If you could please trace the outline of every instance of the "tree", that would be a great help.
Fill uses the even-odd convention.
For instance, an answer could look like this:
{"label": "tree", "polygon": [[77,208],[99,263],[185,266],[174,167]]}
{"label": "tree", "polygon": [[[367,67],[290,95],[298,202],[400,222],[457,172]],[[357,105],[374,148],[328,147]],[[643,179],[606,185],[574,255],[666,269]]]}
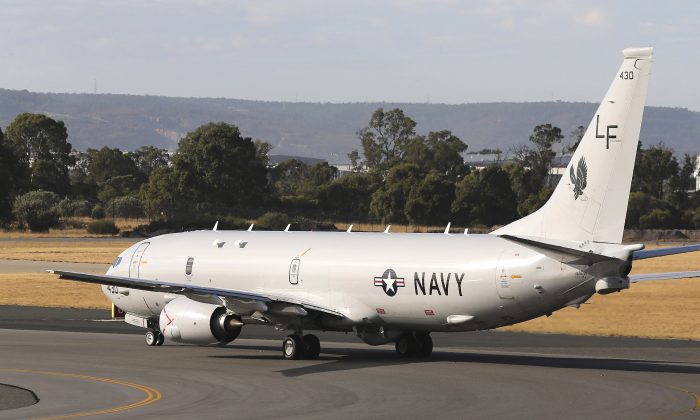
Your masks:
{"label": "tree", "polygon": [[43,189],[61,194],[68,193],[69,184],[68,169],[74,162],[71,153],[71,145],[67,141],[68,134],[63,121],[56,121],[42,114],[23,113],[19,115],[7,126],[5,135],[8,143],[13,149],[23,170],[29,172],[29,183],[31,189]]}
{"label": "tree", "polygon": [[415,121],[405,115],[403,111],[398,108],[385,112],[383,108],[379,108],[372,114],[368,126],[362,129],[358,133],[362,146],[365,160],[364,164],[371,169],[386,170],[403,159],[409,142],[415,137]]}
{"label": "tree", "polygon": [[565,153],[573,154],[578,147],[584,135],[585,135],[586,129],[584,126],[579,126],[571,132],[569,136],[570,140],[570,144],[563,149]]}
{"label": "tree", "polygon": [[414,137],[406,146],[405,161],[420,166],[423,171],[427,172],[434,171],[447,176],[454,181],[468,172],[468,166],[465,165],[462,153],[467,150],[467,145],[447,130],[443,130],[436,132],[430,132],[426,137],[420,136]]}
{"label": "tree", "polygon": [[28,179],[23,179],[27,174],[23,166],[18,158],[15,154],[13,148],[9,146],[5,140],[2,130],[0,130],[0,225],[8,222],[12,217],[12,205],[16,197],[23,191],[23,187],[28,184]]}
{"label": "tree", "polygon": [[377,182],[374,176],[368,173],[355,172],[333,181],[328,186],[324,191],[321,205],[324,210],[338,217],[352,218],[364,220],[368,217],[373,193],[376,189]]}
{"label": "tree", "polygon": [[632,182],[632,191],[644,192],[658,199],[663,199],[665,189],[672,177],[676,176],[678,172],[679,166],[677,161],[673,154],[673,151],[662,144],[650,147],[647,149],[639,148],[636,159]]}
{"label": "tree", "polygon": [[452,205],[452,211],[454,215],[463,224],[481,224],[489,226],[508,223],[517,218],[517,197],[511,188],[510,179],[507,171],[498,166],[490,166],[478,171],[473,171],[457,183],[455,189],[455,199]]}
{"label": "tree", "polygon": [[136,167],[143,175],[143,180],[147,179],[154,170],[159,168],[166,167],[170,164],[170,155],[167,150],[158,148],[151,146],[142,146],[142,147],[133,152],[127,153],[127,156],[132,159]]}
{"label": "tree", "polygon": [[106,211],[107,215],[113,218],[138,218],[143,217],[144,213],[143,203],[138,198],[131,196],[122,196],[120,197],[116,197],[110,200],[106,207]]}
{"label": "tree", "polygon": [[176,211],[176,203],[178,202],[177,183],[174,178],[173,171],[171,167],[162,167],[154,170],[151,174],[147,182],[142,185],[140,189],[140,196],[143,203],[146,214],[149,218],[168,219],[175,215]]}
{"label": "tree", "polygon": [[260,162],[267,167],[270,162],[269,158],[269,154],[273,147],[269,142],[264,141],[260,139],[256,139],[254,142],[257,157]]}
{"label": "tree", "polygon": [[423,178],[410,192],[404,210],[409,222],[413,224],[423,224],[425,225],[448,222],[450,215],[450,207],[455,197],[455,185],[446,175],[433,171]]}
{"label": "tree", "polygon": [[405,211],[406,205],[410,192],[418,183],[422,179],[422,174],[419,167],[414,164],[405,163],[392,166],[387,175],[386,180],[383,186],[373,193],[370,206],[370,210],[373,215],[381,219],[383,223],[406,223],[407,219]]}
{"label": "tree", "polygon": [[178,149],[173,158],[173,174],[183,198],[190,206],[203,210],[207,209],[214,210],[220,209],[229,210],[238,206],[253,206],[262,202],[267,185],[266,167],[259,157],[254,143],[250,138],[241,136],[238,126],[223,123],[210,123],[199,127],[180,140]]}
{"label": "tree", "polygon": [[40,190],[36,191],[31,191],[21,196],[17,197],[14,203],[14,212],[20,225],[28,225],[31,231],[46,231],[58,224],[58,216],[57,205],[59,201],[59,196],[52,192]]}
{"label": "tree", "polygon": [[[141,185],[147,178],[145,174],[138,168],[132,154],[124,152],[117,148],[110,148],[106,146],[98,150],[90,149],[86,150],[86,156],[82,157],[85,161],[80,163],[87,166],[87,176],[89,181],[97,186],[97,198],[104,204],[116,197],[128,195],[137,195]],[[153,151],[154,154],[158,153]]]}

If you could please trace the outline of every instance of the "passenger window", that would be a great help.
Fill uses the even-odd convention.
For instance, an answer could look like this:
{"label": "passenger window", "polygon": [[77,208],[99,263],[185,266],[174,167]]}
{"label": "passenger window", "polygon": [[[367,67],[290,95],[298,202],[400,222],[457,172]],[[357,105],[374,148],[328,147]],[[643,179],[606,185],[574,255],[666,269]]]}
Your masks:
{"label": "passenger window", "polygon": [[189,276],[190,275],[192,274],[193,263],[194,259],[193,257],[189,257],[187,260],[185,272],[185,274]]}

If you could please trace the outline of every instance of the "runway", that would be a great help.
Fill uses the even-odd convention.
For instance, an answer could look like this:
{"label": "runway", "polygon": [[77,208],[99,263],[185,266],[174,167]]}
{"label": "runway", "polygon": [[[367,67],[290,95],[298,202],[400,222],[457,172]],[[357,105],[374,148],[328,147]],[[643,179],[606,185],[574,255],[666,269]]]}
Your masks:
{"label": "runway", "polygon": [[[398,360],[391,346],[370,347],[345,334],[322,334],[322,357],[316,361],[286,361],[281,359],[280,333],[263,327],[245,327],[240,339],[225,347],[204,347],[168,344],[162,347],[146,347],[139,330],[115,322],[90,320],[101,312],[7,307],[0,307],[0,313],[0,382],[33,391],[40,402],[26,407],[0,411],[0,418],[29,418],[85,415],[154,418],[305,418],[427,418],[658,418],[697,417],[700,413],[700,343],[692,341],[659,340],[488,332],[434,335],[436,350],[431,360]],[[102,332],[46,331],[42,329],[108,331]],[[14,323],[25,329],[8,329]]]}

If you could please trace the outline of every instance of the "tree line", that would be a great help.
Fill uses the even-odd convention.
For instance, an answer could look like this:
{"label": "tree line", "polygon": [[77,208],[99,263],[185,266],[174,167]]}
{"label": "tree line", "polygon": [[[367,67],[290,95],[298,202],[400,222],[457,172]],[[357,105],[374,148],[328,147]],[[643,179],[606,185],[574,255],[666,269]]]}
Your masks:
{"label": "tree line", "polygon": [[[273,166],[269,164],[270,143],[243,136],[237,126],[221,122],[202,125],[181,139],[174,154],[148,145],[129,152],[107,147],[79,151],[72,149],[65,124],[46,115],[25,113],[17,116],[0,134],[0,224],[41,231],[57,225],[60,218],[87,217],[98,219],[106,217],[149,218],[153,229],[206,227],[214,220],[221,220],[222,228],[241,228],[247,219],[266,219],[270,226],[293,222],[308,226],[309,220],[370,222],[422,225],[440,225],[452,221],[457,225],[486,228],[506,223],[533,212],[547,200],[554,186],[550,173],[557,157],[574,150],[585,130],[581,126],[568,136],[551,124],[536,125],[527,143],[512,150],[512,159],[478,169],[463,162],[468,145],[448,130],[418,133],[416,122],[400,109],[376,109],[366,126],[357,131],[360,149],[348,154],[354,171],[339,177],[338,169],[325,162],[311,165],[293,159]],[[694,159],[687,154],[679,161],[664,144],[638,149],[627,220],[630,228],[700,228],[700,194],[689,192],[694,186]]]}

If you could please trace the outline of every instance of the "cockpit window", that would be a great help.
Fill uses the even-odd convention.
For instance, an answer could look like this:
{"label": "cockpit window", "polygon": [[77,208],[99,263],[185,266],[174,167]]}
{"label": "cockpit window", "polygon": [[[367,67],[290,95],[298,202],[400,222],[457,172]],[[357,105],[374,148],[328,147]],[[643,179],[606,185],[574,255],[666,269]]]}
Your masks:
{"label": "cockpit window", "polygon": [[192,274],[193,263],[194,259],[193,257],[189,257],[187,260],[185,272],[185,274],[189,276],[190,275]]}
{"label": "cockpit window", "polygon": [[119,255],[114,261],[112,265],[113,268],[115,268],[121,263],[122,259],[121,255],[120,257]]}

